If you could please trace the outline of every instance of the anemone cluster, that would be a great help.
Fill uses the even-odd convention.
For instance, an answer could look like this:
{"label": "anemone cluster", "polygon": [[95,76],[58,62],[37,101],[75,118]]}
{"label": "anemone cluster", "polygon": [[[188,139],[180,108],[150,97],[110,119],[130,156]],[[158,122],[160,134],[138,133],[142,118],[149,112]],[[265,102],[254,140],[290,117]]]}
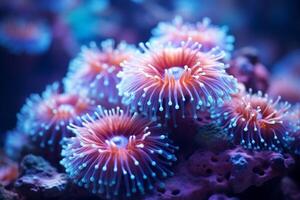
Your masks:
{"label": "anemone cluster", "polygon": [[[196,24],[185,23],[181,18],[177,18],[171,23],[161,23],[153,30],[153,36],[148,42],[140,44],[139,48],[124,42],[117,44],[112,40],[105,40],[98,48],[95,42],[85,47],[70,63],[69,70],[62,84],[58,83],[48,86],[42,95],[35,94],[30,96],[18,116],[18,129],[29,136],[43,151],[61,151],[61,164],[73,182],[93,193],[107,199],[127,198],[145,194],[163,179],[173,175],[173,165],[181,151],[177,146],[178,133],[191,142],[196,139],[185,132],[200,132],[208,127],[214,127],[233,143],[254,151],[265,150],[280,152],[285,151],[299,134],[299,106],[292,113],[290,103],[280,101],[280,97],[274,99],[260,91],[255,93],[232,75],[228,74],[229,63],[227,59],[231,56],[234,38],[228,34],[225,28],[211,25],[207,18]],[[187,127],[188,121],[197,122],[195,127]],[[211,119],[207,122],[200,119],[207,118],[207,112]],[[173,131],[178,124],[183,130]]]}

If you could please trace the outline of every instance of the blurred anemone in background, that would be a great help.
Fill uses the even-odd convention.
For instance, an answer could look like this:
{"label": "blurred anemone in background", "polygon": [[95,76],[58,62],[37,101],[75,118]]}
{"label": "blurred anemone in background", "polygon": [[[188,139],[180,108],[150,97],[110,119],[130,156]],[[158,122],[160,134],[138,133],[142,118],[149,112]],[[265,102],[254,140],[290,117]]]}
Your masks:
{"label": "blurred anemone in background", "polygon": [[109,9],[110,1],[108,0],[103,0],[99,1],[95,0],[88,0],[84,1],[80,0],[77,4],[73,9],[68,12],[63,13],[62,16],[63,21],[70,27],[72,33],[76,39],[80,44],[84,44],[92,40],[99,40],[103,39],[107,37],[112,37],[116,30],[114,24],[116,19],[116,15],[112,16],[111,17]]}
{"label": "blurred anemone in background", "polygon": [[290,53],[284,57],[276,64],[274,66],[272,69],[272,74],[270,82],[269,94],[272,96],[282,96],[282,98],[293,103],[297,103],[300,102],[300,92],[299,88],[300,84],[300,50],[294,50],[296,51]]}
{"label": "blurred anemone in background", "polygon": [[27,153],[33,148],[29,137],[28,136],[28,135],[21,131],[17,129],[9,131],[6,134],[4,146],[4,150],[7,156],[14,160],[18,160]]}
{"label": "blurred anemone in background", "polygon": [[40,0],[16,0],[12,1],[8,0],[3,0],[2,2],[2,6],[17,12],[27,14],[31,13],[34,14],[44,14],[42,13],[58,14],[67,10],[68,10],[78,3],[78,2],[82,0],[62,0],[58,1]]}
{"label": "blurred anemone in background", "polygon": [[261,62],[256,49],[254,48],[249,47],[245,47],[243,48],[238,50],[233,54],[233,58],[229,61],[229,66],[226,70],[227,72],[237,78],[240,83],[244,84],[247,90],[251,89],[256,92],[261,91],[265,92],[269,89],[269,84],[270,74],[267,69]]}
{"label": "blurred anemone in background", "polygon": [[189,40],[190,39],[195,42],[197,42],[202,45],[204,51],[208,51],[213,48],[218,47],[221,49],[229,52],[233,50],[234,46],[233,47],[234,37],[227,34],[228,28],[225,26],[221,27],[215,26],[211,24],[211,20],[208,18],[203,18],[203,20],[194,24],[188,23],[183,21],[182,17],[178,16],[170,23],[164,22],[160,22],[157,27],[153,29],[152,33],[153,33],[152,41],[156,41],[162,43],[166,43],[170,42],[180,44],[180,42]]}
{"label": "blurred anemone in background", "polygon": [[35,6],[39,9],[43,11],[45,11],[57,13],[64,11],[65,11],[69,8],[75,3],[73,2],[80,1],[78,0],[61,0],[57,1],[41,0],[35,1],[37,0],[27,0],[29,3],[26,4],[33,4],[33,6]]}
{"label": "blurred anemone in background", "polygon": [[[0,184],[3,188],[3,186],[7,186],[13,182],[17,179],[19,175],[18,164],[8,158],[1,152],[0,155]],[[1,192],[1,199],[8,199],[7,197],[8,195],[3,194],[3,192]]]}
{"label": "blurred anemone in background", "polygon": [[2,19],[0,23],[0,44],[10,50],[11,52],[16,53],[39,54],[43,53],[48,50],[51,43],[52,38],[52,34],[51,29],[46,22],[38,20],[32,20],[19,17],[9,17],[11,18]]}

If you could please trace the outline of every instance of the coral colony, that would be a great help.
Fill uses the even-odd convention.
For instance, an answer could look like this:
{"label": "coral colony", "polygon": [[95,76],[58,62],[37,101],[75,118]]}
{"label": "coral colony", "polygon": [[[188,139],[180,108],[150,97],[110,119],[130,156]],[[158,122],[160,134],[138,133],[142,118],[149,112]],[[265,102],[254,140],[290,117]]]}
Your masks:
{"label": "coral colony", "polygon": [[[180,18],[176,18],[170,23],[160,23],[153,31],[153,36],[148,42],[140,44],[139,48],[124,42],[117,44],[111,39],[101,43],[99,48],[95,42],[83,47],[80,54],[70,62],[69,70],[62,84],[55,83],[47,87],[41,95],[35,94],[29,97],[18,115],[18,127],[10,133],[20,132],[29,137],[36,149],[51,150],[60,157],[58,161],[64,169],[72,183],[85,188],[85,192],[104,199],[141,199],[158,193],[153,189],[159,187],[158,191],[166,191],[176,180],[192,190],[210,174],[221,169],[216,178],[217,184],[225,180],[227,175],[231,173],[229,181],[233,188],[219,186],[225,190],[240,192],[252,185],[258,185],[262,183],[261,177],[252,182],[233,182],[242,179],[240,171],[230,172],[235,169],[246,170],[249,176],[257,176],[250,173],[265,173],[256,167],[261,166],[260,159],[266,159],[271,175],[266,177],[263,182],[279,174],[275,170],[287,168],[292,158],[280,154],[288,152],[292,154],[300,152],[299,119],[300,107],[282,101],[280,97],[274,98],[255,88],[255,93],[246,85],[238,81],[242,78],[227,73],[230,63],[229,59],[233,48],[234,38],[227,34],[227,29],[212,25],[207,17],[197,24],[186,23]],[[30,30],[22,33],[24,22],[11,24],[2,23],[0,31],[2,45],[8,45],[15,40],[22,40],[19,51],[37,52],[43,48],[36,49],[28,48],[29,41],[38,41],[44,37],[42,31],[37,24],[30,24]],[[196,140],[204,140],[209,137],[215,137],[210,127],[214,127],[222,136],[208,141],[226,140],[227,145],[233,146],[230,150],[226,149],[220,154],[216,155],[206,149],[196,153],[187,160],[185,150],[178,142],[176,134],[180,134],[193,145]],[[54,170],[46,168],[44,171],[50,170],[53,175],[47,178],[53,184],[65,183],[66,178]],[[185,179],[191,174],[197,174],[198,178],[205,175],[200,182]],[[23,161],[23,168],[29,167],[25,163],[32,159],[43,159],[27,156]],[[199,133],[204,132],[205,136],[194,138],[189,132]],[[18,145],[10,145],[11,138],[5,148],[20,149]],[[172,131],[171,125],[180,125],[180,130]],[[196,126],[189,126],[186,120],[195,121]],[[283,167],[272,167],[277,163],[284,163]],[[213,161],[216,168],[206,168]],[[207,141],[196,141],[199,146]],[[36,178],[43,176],[40,171]],[[244,68],[236,65],[236,70]],[[43,161],[38,165],[48,165]],[[273,159],[281,160],[274,164]],[[16,185],[23,185],[19,180]],[[213,190],[208,185],[207,191]],[[179,192],[172,191],[173,196]],[[244,78],[248,73],[242,73]],[[247,154],[250,158],[241,156]],[[185,166],[188,170],[182,171]]]}

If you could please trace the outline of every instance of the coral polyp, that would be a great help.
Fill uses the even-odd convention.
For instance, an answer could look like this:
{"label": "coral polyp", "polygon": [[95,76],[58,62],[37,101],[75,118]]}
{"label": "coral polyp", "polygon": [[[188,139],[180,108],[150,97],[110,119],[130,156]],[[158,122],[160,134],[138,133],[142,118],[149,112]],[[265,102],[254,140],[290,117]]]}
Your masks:
{"label": "coral polyp", "polygon": [[223,50],[232,51],[234,46],[233,47],[234,37],[227,34],[227,27],[220,27],[211,25],[211,20],[208,18],[204,18],[201,22],[197,22],[196,24],[185,23],[181,17],[175,17],[171,23],[165,22],[160,22],[156,28],[152,31],[153,35],[152,40],[158,41],[164,43],[171,42],[179,44],[182,41],[187,41],[190,37],[195,42],[197,42],[203,45],[203,49],[207,51],[217,46]]}
{"label": "coral polyp", "polygon": [[12,18],[13,17],[2,20],[0,23],[0,44],[5,47],[9,49],[12,53],[20,53],[37,54],[45,52],[49,48],[52,38],[52,34],[49,26],[44,22],[40,21],[21,18],[16,18],[18,17]]}
{"label": "coral polyp", "polygon": [[197,110],[215,106],[222,105],[224,101],[230,99],[232,94],[237,93],[237,80],[225,72],[225,65],[220,61],[225,53],[217,48],[214,48],[208,52],[201,51],[201,45],[188,40],[187,42],[182,42],[179,46],[171,44],[160,44],[146,43],[146,45],[140,44],[144,51],[127,62],[122,63],[123,69],[119,74],[121,81],[118,87],[120,95],[123,95],[123,101],[130,104],[133,109],[139,110],[155,118],[158,112],[164,113],[164,119],[174,118],[177,112],[182,117],[190,116],[197,117]]}
{"label": "coral polyp", "polygon": [[67,172],[71,178],[81,186],[89,189],[93,192],[108,198],[113,198],[126,196],[129,197],[136,193],[144,194],[145,190],[151,190],[153,187],[153,183],[159,179],[172,175],[172,172],[168,169],[176,159],[174,153],[176,149],[164,133],[160,124],[155,124],[147,119],[137,115],[136,113],[131,114],[118,108],[109,110],[104,110],[101,106],[93,118],[89,115],[82,117],[82,126],[72,124],[68,127],[77,135],[68,139],[63,147],[61,164],[65,167]]}
{"label": "coral polyp", "polygon": [[235,96],[231,101],[225,103],[223,106],[212,111],[212,118],[216,119],[217,121],[224,129],[234,141],[236,143],[240,144],[246,148],[258,150],[264,149],[278,151],[282,150],[290,133],[290,126],[288,122],[288,111],[291,105],[286,102],[280,102],[280,96],[275,101],[267,96],[267,94],[263,95],[260,91],[256,94],[248,93],[249,94]]}
{"label": "coral polyp", "polygon": [[23,132],[29,135],[35,142],[39,143],[41,147],[49,147],[50,150],[60,150],[60,143],[63,138],[72,136],[74,134],[66,128],[69,123],[78,123],[80,116],[94,110],[94,102],[83,94],[62,93],[58,83],[54,83],[46,88],[42,95],[34,94],[29,97],[18,115],[18,125],[20,129]]}
{"label": "coral polyp", "polygon": [[92,42],[89,47],[83,47],[80,54],[71,62],[67,76],[64,81],[65,91],[71,91],[75,89],[87,89],[88,93],[90,97],[96,100],[101,104],[108,103],[118,103],[118,93],[115,87],[119,80],[116,75],[120,70],[120,63],[125,60],[130,58],[134,54],[135,50],[133,46],[131,46],[124,42],[122,42],[117,45],[116,46],[113,40],[107,40],[101,43],[101,48],[97,47],[96,43]]}

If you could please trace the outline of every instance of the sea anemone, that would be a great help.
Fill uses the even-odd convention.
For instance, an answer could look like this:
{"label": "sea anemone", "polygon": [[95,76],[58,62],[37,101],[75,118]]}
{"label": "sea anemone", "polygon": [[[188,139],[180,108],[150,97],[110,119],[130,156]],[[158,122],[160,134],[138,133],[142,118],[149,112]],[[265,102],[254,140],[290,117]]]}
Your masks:
{"label": "sea anemone", "polygon": [[42,95],[34,94],[29,97],[18,115],[18,126],[21,131],[27,134],[42,147],[48,146],[50,150],[55,150],[60,149],[59,145],[63,138],[73,136],[72,132],[66,128],[69,123],[78,123],[79,116],[92,111],[95,109],[93,101],[88,98],[84,94],[62,93],[59,83],[54,83],[46,88]]}
{"label": "sea anemone", "polygon": [[240,144],[246,148],[258,150],[264,149],[278,151],[282,150],[289,135],[288,111],[291,105],[286,102],[280,102],[280,96],[275,101],[269,98],[267,94],[263,95],[264,94],[260,91],[253,95],[251,91],[247,94],[234,96],[232,100],[227,102],[220,108],[213,109],[211,117],[216,120],[219,125],[224,128],[225,132],[232,138],[235,143]]}
{"label": "sea anemone", "polygon": [[140,116],[136,113],[132,114],[125,112],[118,107],[116,109],[106,110],[99,106],[99,111],[95,113],[94,118],[89,115],[82,117],[82,126],[71,124],[69,127],[77,136],[67,139],[63,147],[61,164],[66,168],[66,171],[75,182],[84,187],[107,198],[111,198],[124,195],[128,197],[139,191],[142,195],[146,189],[153,190],[153,184],[157,179],[166,177],[173,174],[169,169],[175,159],[174,153],[176,147],[172,145],[166,135],[162,133],[162,128],[160,124],[155,124],[146,118]]}
{"label": "sea anemone", "polygon": [[117,87],[120,95],[123,95],[123,102],[129,104],[133,109],[142,111],[148,115],[156,118],[158,111],[164,113],[164,119],[175,118],[177,113],[181,114],[181,117],[192,116],[196,118],[197,114],[196,110],[207,108],[218,105],[222,105],[224,100],[229,100],[232,94],[237,93],[237,83],[235,78],[225,72],[225,65],[220,60],[224,57],[224,52],[215,47],[210,52],[201,52],[201,44],[189,41],[183,42],[178,46],[170,43],[157,45],[151,43],[141,44],[142,52],[127,62],[122,63],[123,70],[117,75],[122,78],[120,83]]}
{"label": "sea anemone", "polygon": [[175,17],[171,23],[167,22],[160,22],[156,28],[152,32],[154,36],[150,39],[153,41],[157,41],[162,43],[166,43],[170,42],[179,44],[183,41],[187,41],[190,37],[195,42],[202,44],[205,51],[208,51],[217,46],[221,49],[227,51],[232,51],[234,47],[233,44],[234,40],[233,36],[227,34],[227,27],[220,27],[211,25],[211,20],[208,18],[204,18],[202,21],[195,24],[185,23],[181,17]]}
{"label": "sea anemone", "polygon": [[92,42],[89,47],[82,47],[81,53],[71,62],[67,76],[64,81],[65,90],[68,91],[87,89],[90,97],[98,101],[98,104],[105,105],[106,106],[112,103],[114,104],[119,103],[119,99],[117,90],[116,86],[119,82],[119,78],[115,75],[121,70],[120,63],[123,61],[129,59],[133,55],[135,51],[134,47],[129,45],[124,42],[119,43],[115,48],[114,40],[106,40],[101,43],[101,50],[97,47],[96,43]]}

